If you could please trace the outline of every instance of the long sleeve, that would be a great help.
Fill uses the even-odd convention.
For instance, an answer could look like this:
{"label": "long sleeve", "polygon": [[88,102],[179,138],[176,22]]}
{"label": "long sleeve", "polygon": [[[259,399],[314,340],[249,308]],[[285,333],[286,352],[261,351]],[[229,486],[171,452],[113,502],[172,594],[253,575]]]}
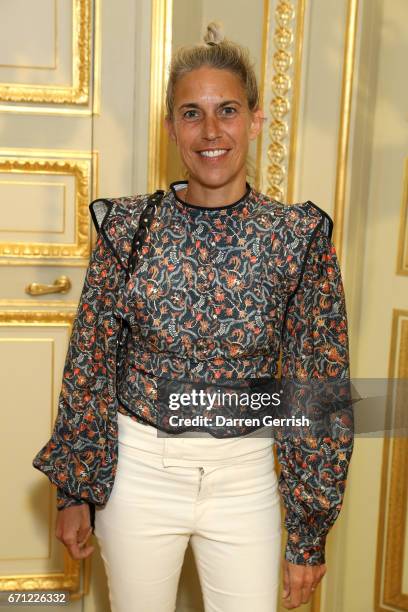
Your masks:
{"label": "long sleeve", "polygon": [[[275,442],[280,467],[279,486],[286,510],[285,524],[288,534],[285,558],[292,563],[306,565],[319,565],[325,563],[325,546],[327,533],[338,517],[343,501],[349,464],[353,449],[354,435],[353,413],[347,400],[335,404],[336,392],[332,395],[334,402],[324,420],[325,428],[322,433],[316,433],[316,428],[298,435],[299,430],[293,429],[288,436],[282,431],[277,432]],[[298,286],[288,300],[282,331],[282,379],[289,381],[289,411],[292,417],[307,412],[304,389],[310,389],[311,381],[327,382],[335,386],[339,380],[339,397],[348,386],[349,374],[349,351],[345,297],[341,275],[334,245],[331,240],[331,231],[327,232],[318,227],[311,239],[303,264],[303,269]],[[331,397],[328,389],[327,398]]]}
{"label": "long sleeve", "polygon": [[57,487],[57,510],[61,510],[74,505],[81,505],[87,503],[86,500],[76,498],[68,495],[62,487]]}
{"label": "long sleeve", "polygon": [[104,236],[100,232],[91,255],[67,350],[58,405],[58,411],[51,437],[42,449],[34,457],[33,466],[43,472],[57,487],[57,508],[61,509],[78,503],[103,504],[111,491],[115,466],[115,444],[117,437],[116,423],[114,419],[115,407],[114,377],[116,363],[114,357],[118,331],[117,321],[111,316],[114,305],[120,267]]}

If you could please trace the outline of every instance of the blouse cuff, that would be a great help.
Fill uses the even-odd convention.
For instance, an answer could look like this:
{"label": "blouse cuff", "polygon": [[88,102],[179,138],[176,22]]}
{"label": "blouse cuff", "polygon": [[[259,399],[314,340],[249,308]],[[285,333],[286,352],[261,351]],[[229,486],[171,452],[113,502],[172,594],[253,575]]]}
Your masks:
{"label": "blouse cuff", "polygon": [[307,543],[305,541],[301,541],[298,534],[288,534],[288,536],[285,553],[285,559],[290,562],[297,565],[320,565],[325,564],[325,551],[326,535],[313,538],[313,542]]}
{"label": "blouse cuff", "polygon": [[84,500],[78,499],[68,495],[63,489],[58,487],[57,490],[57,509],[60,510],[67,508],[74,505],[81,505],[88,502]]}

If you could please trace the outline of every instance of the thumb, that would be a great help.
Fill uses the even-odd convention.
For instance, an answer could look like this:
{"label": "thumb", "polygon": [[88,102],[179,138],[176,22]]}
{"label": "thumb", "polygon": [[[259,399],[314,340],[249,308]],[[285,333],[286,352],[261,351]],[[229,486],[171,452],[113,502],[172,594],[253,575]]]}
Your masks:
{"label": "thumb", "polygon": [[283,568],[283,586],[282,597],[285,598],[289,596],[290,592],[290,588],[289,571],[288,567],[286,563],[284,563]]}

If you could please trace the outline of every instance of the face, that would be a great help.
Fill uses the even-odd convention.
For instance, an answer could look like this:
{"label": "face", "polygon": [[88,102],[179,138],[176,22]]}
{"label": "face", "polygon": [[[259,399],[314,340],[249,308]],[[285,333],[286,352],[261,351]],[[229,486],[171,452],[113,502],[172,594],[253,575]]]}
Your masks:
{"label": "face", "polygon": [[257,137],[262,127],[262,113],[259,109],[254,112],[249,111],[245,90],[238,76],[230,71],[206,67],[202,67],[186,74],[177,81],[174,94],[174,111],[172,120],[166,119],[166,124],[170,137],[177,145],[183,162],[189,172],[189,183],[211,188],[223,187],[230,183],[246,180],[246,160],[250,140]]}

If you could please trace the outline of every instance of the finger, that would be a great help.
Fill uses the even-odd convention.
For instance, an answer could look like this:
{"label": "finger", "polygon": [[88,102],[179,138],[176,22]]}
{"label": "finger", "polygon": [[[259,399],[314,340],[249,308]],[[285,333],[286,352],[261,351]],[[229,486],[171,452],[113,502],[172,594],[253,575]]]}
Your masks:
{"label": "finger", "polygon": [[[290,597],[289,602],[293,607],[297,607],[303,603],[303,587],[308,584],[308,568],[304,566],[289,564],[288,571],[289,569],[290,589]],[[311,581],[309,578],[309,584],[311,587]]]}
{"label": "finger", "polygon": [[303,586],[301,590],[301,603],[303,604],[308,603],[310,599],[313,594],[314,589],[312,584],[304,586]]}
{"label": "finger", "polygon": [[82,529],[84,528],[79,529],[78,534],[78,543],[82,542],[86,542],[90,535],[91,535],[92,529],[90,526],[89,528]]}
{"label": "finger", "polygon": [[68,550],[73,559],[77,559],[77,560],[85,558],[91,554],[93,552],[94,548],[93,546],[79,546],[76,542],[68,547]]}
{"label": "finger", "polygon": [[284,561],[283,565],[282,572],[283,587],[282,596],[284,599],[290,596],[290,579],[288,566]]}
{"label": "finger", "polygon": [[302,602],[303,604],[302,597],[302,588],[297,584],[293,584],[293,582],[292,581],[291,587],[289,600],[288,600],[292,607],[298,607]]}

